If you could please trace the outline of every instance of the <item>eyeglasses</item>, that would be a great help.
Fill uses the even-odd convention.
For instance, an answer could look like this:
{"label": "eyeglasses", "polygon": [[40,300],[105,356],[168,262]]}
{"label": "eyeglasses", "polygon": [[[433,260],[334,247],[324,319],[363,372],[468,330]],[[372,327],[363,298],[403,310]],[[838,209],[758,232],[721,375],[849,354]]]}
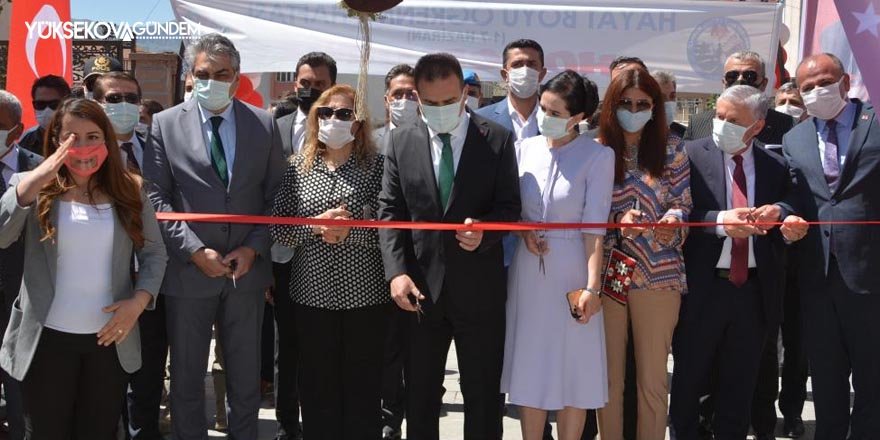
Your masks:
{"label": "eyeglasses", "polygon": [[619,100],[618,105],[619,108],[623,108],[630,111],[634,113],[652,109],[653,105],[651,101],[644,99],[640,99],[634,102],[634,101],[628,98],[623,98]]}
{"label": "eyeglasses", "polygon": [[724,77],[726,85],[730,86],[737,82],[741,77],[744,81],[744,84],[749,85],[753,85],[757,84],[758,80],[758,74],[755,70],[750,70],[740,71],[732,70],[727,72],[726,72]]}
{"label": "eyeglasses", "polygon": [[337,120],[346,121],[350,121],[354,119],[354,112],[352,109],[342,108],[334,109],[330,107],[317,107],[316,110],[316,114],[319,119],[325,120],[329,119],[334,116]]}
{"label": "eyeglasses", "polygon": [[112,93],[104,95],[104,102],[112,104],[123,102],[123,101],[132,104],[139,104],[141,99],[137,93]]}
{"label": "eyeglasses", "polygon": [[47,107],[51,108],[52,110],[56,110],[62,100],[33,100],[32,103],[35,110],[43,110]]}

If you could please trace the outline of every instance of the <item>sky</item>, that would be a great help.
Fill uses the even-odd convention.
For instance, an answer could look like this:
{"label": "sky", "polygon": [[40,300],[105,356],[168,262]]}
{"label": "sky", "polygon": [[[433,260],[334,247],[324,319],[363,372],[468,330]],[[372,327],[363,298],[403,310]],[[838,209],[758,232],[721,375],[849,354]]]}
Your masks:
{"label": "sky", "polygon": [[71,14],[73,19],[85,19],[101,21],[168,21],[174,19],[169,0],[137,0],[133,1],[119,0],[70,0],[71,6]]}

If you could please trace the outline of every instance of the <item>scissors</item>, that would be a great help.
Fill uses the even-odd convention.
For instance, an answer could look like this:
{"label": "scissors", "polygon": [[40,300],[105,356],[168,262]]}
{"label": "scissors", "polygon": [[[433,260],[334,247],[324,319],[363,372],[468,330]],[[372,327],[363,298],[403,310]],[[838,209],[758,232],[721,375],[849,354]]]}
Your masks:
{"label": "scissors", "polygon": [[237,268],[237,261],[233,260],[230,264],[230,268],[232,269],[232,279],[233,287],[237,289],[237,282],[235,272]]}
{"label": "scissors", "polygon": [[417,296],[410,293],[409,298],[411,305],[415,306],[416,310],[417,323],[420,323],[421,318],[424,314],[423,309]]}
{"label": "scissors", "polygon": [[[545,244],[545,237],[546,231],[540,230],[541,231],[536,231],[536,235],[539,241],[540,247],[543,248]],[[539,257],[539,270],[542,275],[546,275],[546,270],[545,261],[543,253]]]}

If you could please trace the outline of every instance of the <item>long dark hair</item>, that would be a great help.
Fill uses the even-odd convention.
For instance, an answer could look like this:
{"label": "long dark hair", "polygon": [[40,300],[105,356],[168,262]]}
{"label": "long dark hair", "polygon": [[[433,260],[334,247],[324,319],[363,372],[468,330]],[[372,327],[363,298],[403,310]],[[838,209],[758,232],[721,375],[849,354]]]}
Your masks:
{"label": "long dark hair", "polygon": [[[128,171],[123,165],[119,149],[113,128],[102,107],[93,101],[85,99],[69,99],[64,101],[55,113],[47,129],[47,134],[44,140],[44,156],[49,157],[56,151],[61,141],[61,130],[64,117],[70,116],[88,120],[94,123],[102,130],[108,153],[107,159],[96,173],[89,178],[88,191],[98,189],[104,193],[112,200],[117,217],[137,249],[144,246],[143,222],[141,216],[143,205],[141,194],[141,178]],[[56,235],[56,226],[51,223],[51,215],[55,200],[77,185],[69,171],[65,165],[59,170],[56,178],[41,189],[39,193],[37,214],[43,234],[42,240],[53,240]]]}
{"label": "long dark hair", "polygon": [[625,143],[624,132],[617,118],[617,112],[622,95],[627,89],[634,87],[646,93],[653,101],[652,119],[643,128],[638,151],[638,166],[655,178],[661,178],[665,167],[667,142],[669,128],[666,123],[666,119],[663,96],[659,85],[648,72],[640,69],[628,69],[619,73],[610,84],[603,102],[599,126],[599,138],[602,143],[612,148],[615,153],[615,183],[621,183],[625,178],[625,162],[624,157]]}

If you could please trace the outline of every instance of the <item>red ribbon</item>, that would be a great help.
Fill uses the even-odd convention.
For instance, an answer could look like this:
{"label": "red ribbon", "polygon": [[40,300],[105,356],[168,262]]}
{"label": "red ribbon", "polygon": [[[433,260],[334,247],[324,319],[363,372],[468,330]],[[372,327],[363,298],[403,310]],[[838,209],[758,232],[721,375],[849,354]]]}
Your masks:
{"label": "red ribbon", "polygon": [[[647,228],[710,227],[742,224],[738,223],[695,222],[669,223],[646,222],[635,224],[609,223],[551,223],[529,222],[477,222],[469,226],[459,223],[359,220],[342,220],[290,217],[259,216],[220,214],[180,213],[160,212],[155,215],[159,221],[178,221],[215,223],[317,226],[358,227],[363,228],[453,231],[466,229],[486,231],[568,230],[579,229],[618,229],[626,227],[642,227]],[[841,220],[839,221],[819,221],[805,222],[809,225],[880,225],[880,220],[856,221]],[[756,222],[749,224],[757,226],[778,226],[783,222]]]}

